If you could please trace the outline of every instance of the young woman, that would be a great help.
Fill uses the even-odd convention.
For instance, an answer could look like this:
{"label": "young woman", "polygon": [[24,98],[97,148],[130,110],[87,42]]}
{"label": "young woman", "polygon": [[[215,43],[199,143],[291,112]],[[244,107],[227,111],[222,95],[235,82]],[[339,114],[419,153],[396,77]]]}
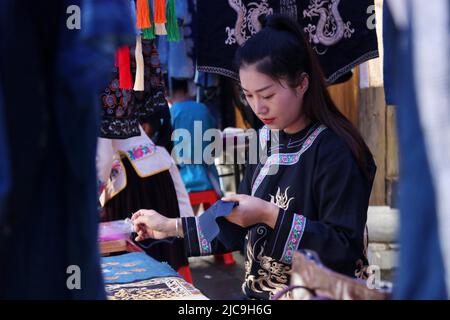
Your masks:
{"label": "young woman", "polygon": [[[239,201],[238,205],[226,219],[247,229],[244,292],[248,298],[267,299],[289,285],[293,252],[298,249],[310,249],[316,251],[325,265],[346,275],[355,276],[359,268],[367,262],[364,252],[364,235],[368,203],[376,168],[371,154],[359,133],[338,110],[329,95],[317,60],[297,23],[284,16],[275,15],[269,17],[263,29],[251,38],[237,51],[236,58],[241,86],[254,113],[266,124],[260,136],[263,144],[267,131],[279,133],[279,144],[270,148],[270,155],[265,162],[258,165],[249,165],[240,187],[240,194],[222,199],[228,201]],[[133,217],[139,240],[149,237],[156,238],[177,235],[184,238],[186,249],[189,255],[207,255],[224,249],[217,239],[210,243],[204,239],[196,218],[168,219],[154,211],[140,210]],[[276,174],[267,174],[275,166],[279,166]]]}

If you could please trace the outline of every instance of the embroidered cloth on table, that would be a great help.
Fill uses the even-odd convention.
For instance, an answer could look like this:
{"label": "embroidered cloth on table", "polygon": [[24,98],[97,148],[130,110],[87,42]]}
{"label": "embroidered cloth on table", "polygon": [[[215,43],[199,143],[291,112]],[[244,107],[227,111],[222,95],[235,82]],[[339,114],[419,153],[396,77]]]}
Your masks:
{"label": "embroidered cloth on table", "polygon": [[247,230],[225,219],[231,212],[238,204],[238,202],[227,202],[220,200],[202,214],[200,216],[198,220],[200,226],[203,232],[204,237],[211,243],[216,237],[226,248],[231,250],[237,246],[245,236]]}
{"label": "embroidered cloth on table", "polygon": [[112,284],[127,283],[161,277],[179,277],[179,274],[166,263],[160,262],[143,253],[129,253],[121,255],[106,257],[102,257],[101,264],[105,284]]}
{"label": "embroidered cloth on table", "polygon": [[178,277],[159,277],[161,278],[156,278],[138,281],[131,283],[125,283],[107,284],[105,287],[108,300],[209,300],[198,289],[183,279]]}

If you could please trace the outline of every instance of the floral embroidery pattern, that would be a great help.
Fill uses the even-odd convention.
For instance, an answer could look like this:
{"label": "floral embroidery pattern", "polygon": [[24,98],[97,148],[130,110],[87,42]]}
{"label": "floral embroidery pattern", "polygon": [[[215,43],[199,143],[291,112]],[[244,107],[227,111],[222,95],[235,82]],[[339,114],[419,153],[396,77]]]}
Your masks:
{"label": "floral embroidery pattern", "polygon": [[281,258],[281,262],[288,264],[291,264],[292,262],[293,253],[297,250],[299,244],[303,234],[306,222],[306,218],[301,215],[295,214],[291,229]]}
{"label": "floral embroidery pattern", "polygon": [[141,145],[133,148],[127,151],[127,153],[130,159],[134,161],[155,153],[156,149],[156,145],[152,144],[144,144],[146,145]]}
{"label": "floral embroidery pattern", "polygon": [[118,69],[114,68],[111,80],[108,87],[104,89],[100,97],[101,103],[101,120],[100,135],[101,137],[114,139],[128,138],[140,135],[138,118],[137,117],[137,110],[134,101],[134,97],[131,90],[120,89],[119,86],[118,73]]}
{"label": "floral embroidery pattern", "polygon": [[325,126],[321,125],[306,139],[301,148],[298,152],[294,153],[284,153],[274,154],[269,157],[261,170],[258,175],[252,187],[252,194],[253,196],[261,183],[267,175],[272,165],[292,165],[297,163],[303,153],[310,147],[321,132],[327,128]]}
{"label": "floral embroidery pattern", "polygon": [[198,221],[196,218],[197,226],[197,230],[199,242],[200,251],[200,255],[207,255],[211,254],[211,245],[209,241],[206,238],[202,230],[202,229],[198,223]]}
{"label": "floral embroidery pattern", "polygon": [[111,173],[110,174],[110,178],[113,179],[117,177],[121,172],[123,168],[122,169],[122,164],[120,160],[115,160],[112,165]]}

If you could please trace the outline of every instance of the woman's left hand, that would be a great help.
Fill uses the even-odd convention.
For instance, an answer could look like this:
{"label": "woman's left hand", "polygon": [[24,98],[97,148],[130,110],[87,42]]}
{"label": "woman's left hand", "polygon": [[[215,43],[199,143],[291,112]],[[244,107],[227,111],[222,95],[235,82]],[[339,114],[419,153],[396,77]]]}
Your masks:
{"label": "woman's left hand", "polygon": [[225,217],[229,221],[238,225],[244,228],[250,226],[260,223],[266,224],[273,229],[277,220],[279,208],[275,205],[269,202],[256,197],[241,194],[237,194],[221,198],[224,201],[234,201],[239,202],[239,205],[234,208],[231,214]]}

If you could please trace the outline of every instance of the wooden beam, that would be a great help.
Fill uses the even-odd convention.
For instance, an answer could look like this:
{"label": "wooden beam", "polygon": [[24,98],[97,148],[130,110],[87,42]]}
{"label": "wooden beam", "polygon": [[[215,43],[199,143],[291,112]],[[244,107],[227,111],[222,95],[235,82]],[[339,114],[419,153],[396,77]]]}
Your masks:
{"label": "wooden beam", "polygon": [[370,200],[370,205],[386,205],[386,119],[386,108],[383,87],[373,87],[360,90],[359,129],[362,135],[373,155],[377,166],[377,171]]}

